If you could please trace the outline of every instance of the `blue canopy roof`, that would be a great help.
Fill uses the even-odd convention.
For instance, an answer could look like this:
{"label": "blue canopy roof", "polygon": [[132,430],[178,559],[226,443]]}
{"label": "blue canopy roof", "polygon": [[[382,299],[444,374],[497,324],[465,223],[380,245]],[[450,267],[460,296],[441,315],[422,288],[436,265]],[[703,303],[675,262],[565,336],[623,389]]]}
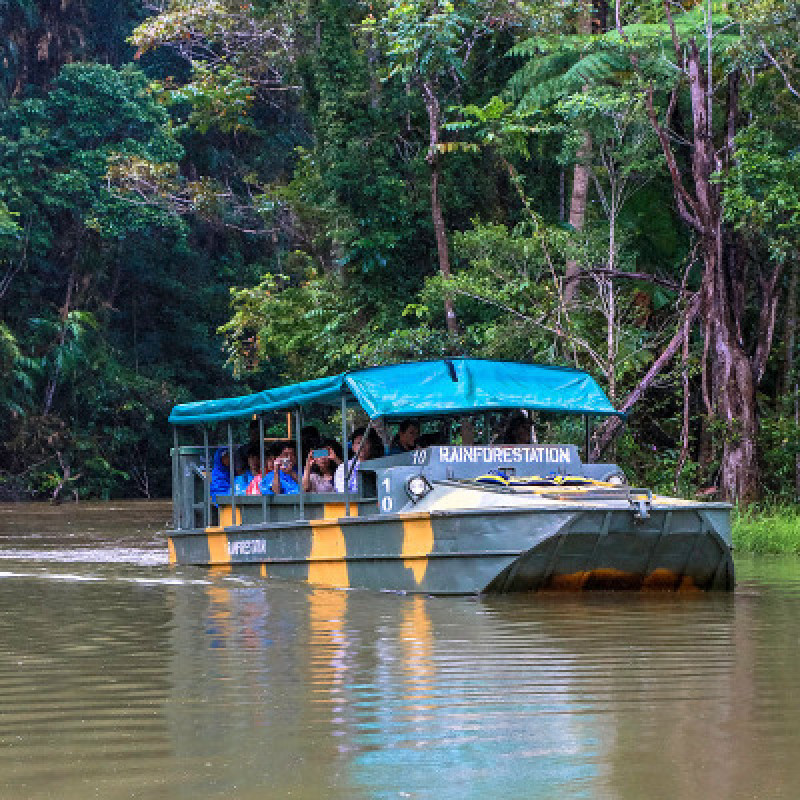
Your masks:
{"label": "blue canopy roof", "polygon": [[369,368],[267,390],[245,396],[184,404],[173,407],[169,422],[180,425],[207,424],[223,420],[249,417],[253,414],[293,409],[313,403],[338,404],[343,393],[355,399],[370,417],[411,417],[517,409],[608,415],[618,414],[594,379],[586,373],[568,368],[462,358],[453,358]]}

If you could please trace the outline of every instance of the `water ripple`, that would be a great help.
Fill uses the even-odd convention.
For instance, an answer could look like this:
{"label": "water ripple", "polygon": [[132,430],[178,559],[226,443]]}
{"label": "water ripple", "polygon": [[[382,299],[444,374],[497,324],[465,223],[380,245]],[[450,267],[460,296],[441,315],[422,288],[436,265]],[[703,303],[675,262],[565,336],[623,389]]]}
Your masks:
{"label": "water ripple", "polygon": [[800,782],[797,647],[800,640],[800,561],[738,560],[739,584],[732,595],[544,595],[476,600],[420,597],[358,591],[342,592],[166,565],[165,548],[136,506],[120,508],[122,529],[104,531],[97,507],[83,519],[74,508],[61,532],[50,509],[41,510],[39,532],[17,514],[2,516],[13,521],[0,552],[0,798],[199,800],[275,798],[399,798],[458,800],[477,798],[698,798],[793,797]]}

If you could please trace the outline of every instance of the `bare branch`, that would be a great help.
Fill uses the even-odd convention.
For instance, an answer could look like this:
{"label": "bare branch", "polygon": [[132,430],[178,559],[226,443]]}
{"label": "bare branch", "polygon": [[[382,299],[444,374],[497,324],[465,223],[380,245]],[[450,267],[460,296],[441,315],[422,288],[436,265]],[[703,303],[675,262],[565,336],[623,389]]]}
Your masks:
{"label": "bare branch", "polygon": [[683,62],[683,56],[673,17],[670,8],[669,0],[665,0],[664,7],[666,16],[670,30],[673,46],[678,63]]}
{"label": "bare branch", "polygon": [[683,184],[678,164],[668,136],[658,120],[653,101],[653,87],[650,86],[646,94],[646,105],[648,117],[655,132],[661,144],[672,180],[674,194],[679,215],[684,222],[700,234],[704,234],[704,228],[700,220],[695,203]]}
{"label": "bare branch", "polygon": [[453,287],[454,293],[494,306],[527,323],[541,328],[570,343],[579,345],[590,357],[605,375],[607,371],[607,365],[594,348],[584,339],[571,333],[559,324],[551,324],[547,322],[547,315],[542,315],[537,318],[524,313],[492,297],[474,292],[458,287]]}
{"label": "bare branch", "polygon": [[789,90],[791,94],[800,99],[800,92],[793,87],[786,73],[779,63],[769,51],[764,41],[760,41],[762,50],[767,58],[777,70],[783,79],[787,89]]}
{"label": "bare branch", "polygon": [[583,270],[581,274],[575,275],[565,279],[564,283],[568,283],[574,280],[580,280],[584,277],[591,276],[618,278],[643,281],[658,285],[681,294],[689,294],[694,295],[694,292],[688,292],[685,287],[668,280],[659,278],[648,273],[622,271],[605,268],[591,268]]}
{"label": "bare branch", "polygon": [[[692,324],[699,313],[702,303],[702,293],[698,292],[693,295],[686,309],[684,318],[673,336],[661,354],[654,362],[636,387],[627,397],[620,410],[626,413],[638,402],[660,373],[674,357],[684,340],[684,326]],[[622,422],[618,416],[606,421],[598,431],[592,454],[592,460],[597,460],[622,428]]]}

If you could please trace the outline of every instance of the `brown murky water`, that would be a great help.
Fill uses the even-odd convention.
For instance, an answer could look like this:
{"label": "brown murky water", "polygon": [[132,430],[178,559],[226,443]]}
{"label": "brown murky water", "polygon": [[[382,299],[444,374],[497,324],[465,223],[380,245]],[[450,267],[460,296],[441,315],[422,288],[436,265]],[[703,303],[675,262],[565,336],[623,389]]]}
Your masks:
{"label": "brown murky water", "polygon": [[165,541],[155,533],[171,516],[167,503],[127,503],[101,506],[0,506],[0,799],[173,798],[453,798],[797,798],[800,787],[800,559],[737,559],[738,589],[731,595],[659,595],[603,594],[512,597],[487,600],[414,597],[356,591],[315,590],[301,585],[210,574],[200,569],[167,567]]}

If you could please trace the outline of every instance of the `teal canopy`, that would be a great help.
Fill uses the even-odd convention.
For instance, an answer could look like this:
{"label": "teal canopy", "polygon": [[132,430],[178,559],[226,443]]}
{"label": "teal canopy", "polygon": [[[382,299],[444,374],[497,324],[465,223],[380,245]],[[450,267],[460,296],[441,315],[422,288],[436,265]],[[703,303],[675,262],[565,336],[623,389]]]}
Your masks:
{"label": "teal canopy", "polygon": [[568,413],[608,415],[618,414],[592,376],[578,370],[529,364],[460,358],[400,364],[365,369],[263,391],[245,396],[184,404],[173,407],[169,422],[179,425],[208,424],[224,420],[250,417],[254,414],[294,409],[314,403],[339,404],[342,394],[357,402],[371,418],[429,416],[499,410],[525,409]]}

